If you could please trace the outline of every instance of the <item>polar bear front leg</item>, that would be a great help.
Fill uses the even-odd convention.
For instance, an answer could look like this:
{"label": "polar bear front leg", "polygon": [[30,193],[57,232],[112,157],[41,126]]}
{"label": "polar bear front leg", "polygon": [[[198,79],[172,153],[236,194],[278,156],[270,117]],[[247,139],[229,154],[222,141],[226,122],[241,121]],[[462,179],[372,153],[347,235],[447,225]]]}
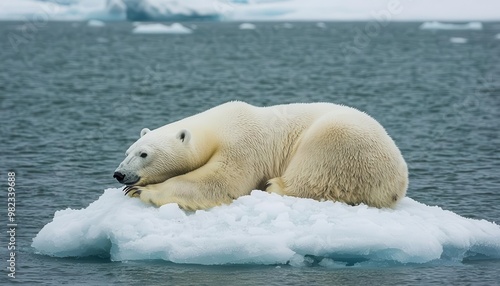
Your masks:
{"label": "polar bear front leg", "polygon": [[187,180],[182,176],[174,178],[170,179],[162,183],[140,187],[140,193],[139,198],[145,203],[159,207],[166,204],[172,203],[176,203],[183,209],[191,211],[203,209],[208,209],[223,204],[230,204],[235,197],[232,197],[226,192],[224,186],[220,189],[215,190],[206,185],[201,181],[195,181]]}
{"label": "polar bear front leg", "polygon": [[231,185],[229,179],[225,177],[226,172],[217,172],[218,163],[211,163],[189,173],[169,179],[165,182],[143,186],[137,186],[129,187],[128,195],[132,197],[139,197],[145,203],[160,206],[171,203],[176,203],[182,208],[188,210],[193,210],[206,209],[223,204],[228,204],[239,195],[235,191],[237,187]]}

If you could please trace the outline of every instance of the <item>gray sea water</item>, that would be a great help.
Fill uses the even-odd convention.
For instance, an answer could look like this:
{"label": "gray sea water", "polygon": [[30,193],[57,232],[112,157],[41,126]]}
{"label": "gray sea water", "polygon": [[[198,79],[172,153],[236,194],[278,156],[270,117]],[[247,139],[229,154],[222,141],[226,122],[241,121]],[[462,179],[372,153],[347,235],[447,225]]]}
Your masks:
{"label": "gray sea water", "polygon": [[[36,254],[30,244],[40,229],[51,220],[55,211],[67,208],[83,208],[97,199],[105,188],[119,186],[111,176],[126,149],[136,138],[143,127],[155,128],[230,100],[243,100],[256,105],[323,101],[346,104],[365,111],[381,122],[399,146],[409,166],[410,174],[409,196],[422,203],[439,206],[465,217],[500,222],[500,41],[493,37],[500,32],[500,23],[486,23],[481,31],[426,31],[418,29],[420,23],[392,23],[371,34],[364,33],[367,23],[327,23],[327,29],[319,29],[313,22],[294,23],[292,29],[285,29],[281,23],[257,23],[257,30],[238,30],[238,23],[197,23],[193,35],[133,35],[131,23],[111,23],[102,28],[87,27],[84,23],[51,22],[29,27],[30,22],[0,22],[0,120],[1,222],[1,280],[11,283],[57,285],[61,284],[80,285],[140,284],[149,285],[249,285],[396,284],[400,285],[429,284],[463,284],[494,285],[500,283],[500,260],[471,260],[443,265],[378,265],[368,268],[329,269],[319,266],[306,267],[246,265],[224,266],[181,265],[163,261],[114,262],[97,258],[54,258]],[[16,172],[17,271],[15,280],[7,278],[7,172]],[[465,44],[450,43],[450,37],[468,38]]]}

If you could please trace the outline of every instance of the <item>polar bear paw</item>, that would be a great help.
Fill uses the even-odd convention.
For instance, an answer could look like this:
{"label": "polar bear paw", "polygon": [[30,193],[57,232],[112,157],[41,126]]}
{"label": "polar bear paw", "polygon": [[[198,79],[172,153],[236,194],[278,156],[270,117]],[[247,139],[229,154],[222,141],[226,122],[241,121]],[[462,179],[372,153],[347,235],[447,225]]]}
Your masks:
{"label": "polar bear paw", "polygon": [[274,178],[268,181],[266,185],[266,192],[271,193],[275,193],[281,195],[286,195],[285,190],[285,184],[282,178],[280,177],[276,177],[278,178]]}
{"label": "polar bear paw", "polygon": [[140,195],[142,191],[138,186],[127,186],[123,188],[124,195],[131,197],[140,197]]}

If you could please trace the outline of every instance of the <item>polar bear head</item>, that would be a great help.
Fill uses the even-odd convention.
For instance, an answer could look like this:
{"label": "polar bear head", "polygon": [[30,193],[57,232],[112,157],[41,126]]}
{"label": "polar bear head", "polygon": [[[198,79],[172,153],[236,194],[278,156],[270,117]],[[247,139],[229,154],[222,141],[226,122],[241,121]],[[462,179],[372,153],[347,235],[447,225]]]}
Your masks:
{"label": "polar bear head", "polygon": [[120,164],[116,170],[113,177],[117,179],[120,183],[127,185],[137,185],[141,186],[163,182],[170,178],[190,171],[194,154],[191,142],[191,133],[185,129],[173,131],[157,130],[150,131],[149,129],[145,128],[140,131],[140,137],[135,143],[130,146],[126,152],[126,157]]}

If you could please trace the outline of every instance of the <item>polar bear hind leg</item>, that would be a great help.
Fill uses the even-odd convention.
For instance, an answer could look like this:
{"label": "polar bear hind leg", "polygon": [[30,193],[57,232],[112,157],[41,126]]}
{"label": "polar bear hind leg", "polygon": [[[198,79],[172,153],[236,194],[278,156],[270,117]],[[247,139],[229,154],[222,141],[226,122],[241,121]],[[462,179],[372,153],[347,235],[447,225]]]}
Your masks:
{"label": "polar bear hind leg", "polygon": [[349,109],[345,111],[326,114],[320,118],[305,131],[290,162],[282,176],[269,180],[266,191],[285,195],[322,200],[340,201],[352,205],[363,203],[377,207],[391,207],[406,194],[407,176],[406,165],[393,141],[376,121],[367,115],[358,111]]}

